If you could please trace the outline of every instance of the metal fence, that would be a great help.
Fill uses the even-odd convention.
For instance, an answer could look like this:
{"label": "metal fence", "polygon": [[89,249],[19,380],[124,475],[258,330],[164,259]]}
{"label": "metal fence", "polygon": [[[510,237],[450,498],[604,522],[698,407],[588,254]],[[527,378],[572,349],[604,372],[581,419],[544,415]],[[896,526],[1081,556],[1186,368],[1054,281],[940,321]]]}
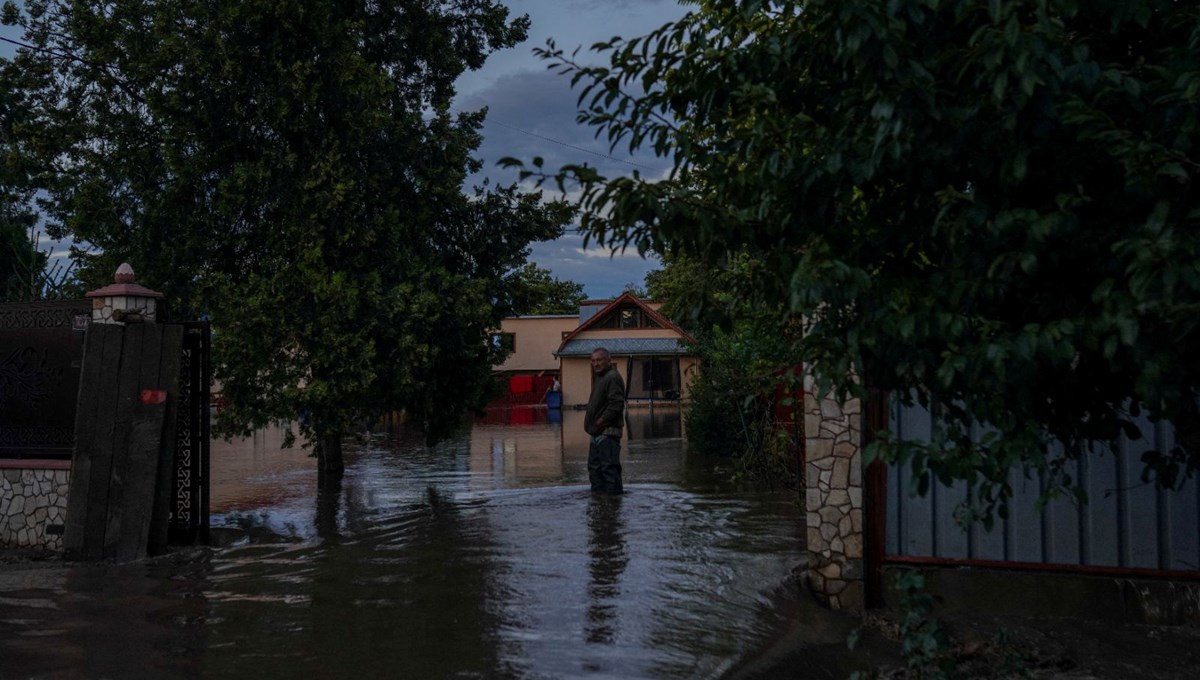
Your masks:
{"label": "metal fence", "polygon": [[[1180,491],[1164,491],[1141,481],[1141,454],[1150,449],[1167,450],[1173,445],[1174,429],[1166,423],[1152,424],[1144,418],[1138,424],[1144,437],[1132,441],[1123,436],[1117,445],[1068,463],[1067,473],[1087,490],[1088,502],[1081,506],[1069,498],[1053,498],[1040,513],[1034,506],[1044,487],[1044,479],[1023,477],[1018,471],[1010,472],[1014,494],[1007,519],[997,519],[989,532],[980,523],[963,529],[954,519],[954,508],[967,497],[964,483],[946,487],[935,482],[924,497],[910,495],[912,472],[907,466],[890,465],[887,474],[885,548],[887,557],[896,557],[1011,562],[1145,569],[1194,571],[1200,568],[1200,479],[1189,479]],[[929,411],[919,406],[904,407],[894,398],[890,406],[890,430],[907,440],[929,441],[935,420]]]}
{"label": "metal fence", "polygon": [[85,300],[0,304],[0,458],[70,458],[74,443],[73,436],[84,332],[90,315],[91,303]]}

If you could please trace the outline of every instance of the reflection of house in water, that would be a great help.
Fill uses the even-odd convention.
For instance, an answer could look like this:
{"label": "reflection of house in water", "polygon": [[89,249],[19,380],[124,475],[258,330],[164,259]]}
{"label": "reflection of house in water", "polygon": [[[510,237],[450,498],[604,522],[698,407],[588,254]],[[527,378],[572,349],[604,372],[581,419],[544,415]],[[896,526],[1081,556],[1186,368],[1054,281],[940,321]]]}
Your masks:
{"label": "reflection of house in water", "polygon": [[[469,463],[472,478],[478,479],[480,488],[495,488],[495,480],[503,479],[523,486],[535,486],[588,483],[586,466],[589,438],[583,428],[584,412],[576,410],[563,411],[560,420],[547,420],[547,409],[517,407],[509,409],[490,409],[486,415],[476,420],[471,432]],[[621,456],[626,482],[657,481],[677,478],[686,448],[682,433],[680,410],[676,407],[656,406],[652,409],[635,409],[626,414],[625,434],[621,443]],[[520,410],[533,411],[534,421],[522,424],[524,416],[514,413]]]}
{"label": "reflection of house in water", "polygon": [[592,380],[590,357],[593,350],[602,347],[608,349],[625,382],[630,405],[687,401],[690,382],[698,369],[698,358],[686,347],[692,340],[687,333],[657,311],[662,303],[641,300],[626,292],[615,300],[589,300],[582,304],[578,315],[559,315],[512,317],[503,320],[500,332],[493,336],[493,342],[510,350],[508,359],[494,369],[494,374],[507,382],[504,401],[510,403],[542,403],[555,378],[561,380],[563,408],[582,407],[588,401]]}
{"label": "reflection of house in water", "polygon": [[[213,439],[210,451],[211,460],[210,505],[211,511],[221,513],[261,507],[280,500],[284,496],[291,498],[309,498],[315,485],[315,467],[310,458],[311,450],[302,448],[299,439],[293,448],[286,449],[282,446],[287,428],[272,427],[256,431],[249,437],[225,441]],[[280,483],[285,479],[292,483]]]}
{"label": "reflection of house in water", "polygon": [[526,407],[516,407],[509,409],[490,409],[485,417],[477,420],[471,431],[469,449],[469,465],[472,478],[481,477],[481,487],[492,488],[496,484],[483,479],[504,479],[531,486],[561,483],[565,478],[558,425],[547,421],[547,409],[537,409]]}

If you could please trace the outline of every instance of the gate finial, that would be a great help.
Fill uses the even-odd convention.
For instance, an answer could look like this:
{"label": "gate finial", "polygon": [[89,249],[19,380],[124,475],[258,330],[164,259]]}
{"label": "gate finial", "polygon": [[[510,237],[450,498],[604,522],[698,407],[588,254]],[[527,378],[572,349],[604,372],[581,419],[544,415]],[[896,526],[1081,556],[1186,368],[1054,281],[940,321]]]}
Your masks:
{"label": "gate finial", "polygon": [[117,269],[114,278],[115,283],[122,284],[130,284],[134,283],[134,271],[131,265],[127,262],[120,264]]}

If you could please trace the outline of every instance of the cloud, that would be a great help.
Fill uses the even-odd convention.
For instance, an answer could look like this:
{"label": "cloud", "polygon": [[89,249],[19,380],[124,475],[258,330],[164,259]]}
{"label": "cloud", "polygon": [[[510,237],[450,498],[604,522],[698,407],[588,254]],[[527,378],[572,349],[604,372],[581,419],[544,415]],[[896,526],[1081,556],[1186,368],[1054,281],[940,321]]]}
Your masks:
{"label": "cloud", "polygon": [[483,141],[476,154],[484,163],[483,169],[469,179],[469,183],[480,184],[484,177],[505,184],[518,181],[518,171],[496,167],[497,160],[504,157],[515,157],[529,165],[535,157],[542,157],[545,170],[552,171],[566,164],[587,164],[606,176],[630,175],[635,171],[644,176],[661,176],[670,165],[670,161],[645,150],[630,154],[626,147],[610,148],[606,138],[596,139],[596,129],[576,123],[577,92],[571,90],[568,78],[549,71],[529,69],[499,76],[488,85],[460,98],[458,105],[459,110],[477,110],[487,106],[488,112],[482,131]]}
{"label": "cloud", "polygon": [[605,251],[583,249],[581,235],[570,233],[557,240],[533,244],[530,260],[547,269],[557,278],[576,282],[583,285],[588,296],[595,298],[611,297],[620,293],[628,283],[642,284],[648,271],[661,267],[661,263],[653,256],[643,259],[632,249],[622,256],[612,257]]}
{"label": "cloud", "polygon": [[[577,92],[571,90],[568,78],[543,69],[524,69],[495,77],[491,82],[459,98],[457,109],[476,110],[486,106],[488,111],[483,130],[483,142],[475,155],[484,161],[483,170],[467,180],[469,185],[482,183],[484,176],[501,185],[519,181],[519,172],[496,167],[496,161],[506,156],[523,160],[528,166],[534,157],[543,157],[545,170],[552,171],[567,163],[586,163],[607,177],[629,175],[635,171],[643,177],[661,179],[670,172],[671,160],[657,157],[647,150],[631,155],[626,148],[609,149],[606,139],[595,139],[595,129],[578,124],[575,119]],[[561,239],[533,245],[530,260],[549,270],[558,278],[582,283],[590,297],[607,297],[619,294],[628,282],[642,285],[646,273],[661,266],[656,258],[644,259],[633,249],[622,252],[592,245],[584,249],[582,236],[572,228]],[[556,186],[543,185],[547,199],[560,197]],[[579,196],[578,188],[567,186],[566,200],[577,201]],[[528,180],[521,183],[524,189],[533,190],[533,182]]]}
{"label": "cloud", "polygon": [[586,249],[582,247],[576,248],[575,251],[587,258],[603,258],[607,259],[622,258],[629,258],[644,259],[633,249],[615,249],[603,247],[593,247]]}
{"label": "cloud", "polygon": [[[669,0],[605,0],[602,4],[605,9],[609,11],[616,9],[626,9],[657,5],[666,3]],[[587,11],[596,9],[598,4],[595,0],[573,0],[565,5],[573,9]]]}

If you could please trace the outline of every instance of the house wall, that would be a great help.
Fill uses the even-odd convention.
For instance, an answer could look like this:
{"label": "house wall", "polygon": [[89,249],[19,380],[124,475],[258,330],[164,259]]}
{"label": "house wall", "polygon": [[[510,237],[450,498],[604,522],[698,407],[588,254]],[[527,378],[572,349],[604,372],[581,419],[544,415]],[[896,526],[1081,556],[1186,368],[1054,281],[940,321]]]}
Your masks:
{"label": "house wall", "polygon": [[501,364],[492,370],[500,372],[534,373],[544,371],[558,371],[560,362],[554,355],[562,341],[563,333],[573,330],[578,326],[578,317],[574,315],[556,315],[507,318],[502,320],[500,332],[515,334],[515,351]]}
{"label": "house wall", "polygon": [[[592,382],[590,362],[590,357],[562,357],[561,362],[561,380],[563,392],[563,406],[567,408],[586,405],[589,400]],[[623,380],[627,377],[624,364],[621,360],[614,363]]]}
{"label": "house wall", "polygon": [[700,361],[698,357],[680,356],[680,365],[681,401],[686,402],[690,401],[691,383],[699,374],[699,367]]}

